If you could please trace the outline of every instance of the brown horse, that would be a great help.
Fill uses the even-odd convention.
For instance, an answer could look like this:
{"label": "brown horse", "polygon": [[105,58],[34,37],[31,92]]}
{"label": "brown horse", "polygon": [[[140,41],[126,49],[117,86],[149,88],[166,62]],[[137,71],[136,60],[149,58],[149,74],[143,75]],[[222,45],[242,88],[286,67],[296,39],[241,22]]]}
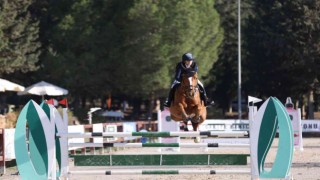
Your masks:
{"label": "brown horse", "polygon": [[[173,101],[170,107],[171,119],[175,121],[183,121],[185,125],[184,128],[185,131],[188,131],[187,124],[189,120],[191,120],[194,132],[198,130],[198,126],[205,121],[207,113],[206,108],[203,101],[201,100],[198,85],[198,77],[196,72],[192,71],[182,75],[182,82],[177,88],[175,92]],[[195,138],[195,142],[200,142],[200,137]]]}

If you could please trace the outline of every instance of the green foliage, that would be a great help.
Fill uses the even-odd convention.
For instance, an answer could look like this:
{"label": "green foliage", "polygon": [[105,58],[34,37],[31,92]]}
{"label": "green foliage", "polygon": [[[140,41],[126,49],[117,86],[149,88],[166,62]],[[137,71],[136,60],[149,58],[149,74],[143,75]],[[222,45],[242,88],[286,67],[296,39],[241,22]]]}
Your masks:
{"label": "green foliage", "polygon": [[[49,29],[45,36],[49,41],[48,47],[49,51],[44,55],[44,68],[46,75],[55,81],[60,82],[70,89],[72,94],[93,97],[109,93],[126,95],[133,97],[144,97],[154,92],[159,92],[170,87],[176,63],[180,61],[182,54],[189,51],[196,55],[201,75],[206,76],[217,57],[217,48],[222,39],[219,26],[219,17],[213,6],[214,1],[192,1],[188,0],[180,1],[143,1],[139,0],[121,1],[112,0],[106,1],[91,1],[82,0],[62,4],[56,3],[48,4],[48,18],[55,22]],[[64,8],[64,12],[55,10]]]}
{"label": "green foliage", "polygon": [[[261,97],[276,96],[281,99],[290,96],[297,99],[310,90],[310,86],[319,75],[318,71],[319,65],[317,58],[319,55],[319,7],[319,2],[315,0],[310,0],[306,1],[300,0],[286,1],[274,0],[272,1],[242,1],[241,7],[242,47],[242,97],[248,94]],[[215,64],[211,71],[209,89],[214,92],[216,102],[223,108],[227,109],[231,101],[236,99],[237,93],[237,61],[238,57],[237,40],[237,8],[238,4],[233,1],[216,1],[215,5],[221,17],[221,24],[224,30],[224,40],[220,48],[219,60]]]}
{"label": "green foliage", "polygon": [[33,71],[37,69],[36,64],[39,59],[41,42],[40,44],[39,39],[39,22],[33,15],[29,8],[33,1],[31,0],[22,0],[16,1],[4,0],[0,2],[1,13],[0,11],[0,39],[1,37],[0,46],[0,74],[7,73],[11,73],[17,71],[27,72],[28,71]]}
{"label": "green foliage", "polygon": [[[237,1],[230,1],[218,0],[215,2],[215,6],[220,15],[221,23],[220,23],[223,30],[223,34],[224,38],[222,43],[219,48],[219,59],[214,65],[210,72],[210,76],[208,76],[208,80],[210,80],[210,84],[208,84],[208,90],[213,92],[214,98],[220,107],[227,109],[232,100],[236,99],[237,95],[238,83],[237,81],[238,77],[238,5]],[[247,25],[246,21],[248,16],[252,16],[253,14],[251,8],[251,1],[246,1],[241,1],[241,27],[243,28]],[[244,59],[246,50],[242,46],[242,59]],[[243,37],[245,34],[242,34]]]}
{"label": "green foliage", "polygon": [[[83,108],[77,108],[73,110],[71,115],[73,115],[70,117],[69,118],[69,124],[71,124],[70,120],[72,120],[72,118],[75,118],[72,116],[78,117],[77,118],[81,125],[82,124],[87,124],[89,123],[88,118],[88,114],[86,113],[90,110],[89,109]],[[67,115],[69,116],[69,114]]]}
{"label": "green foliage", "polygon": [[[0,75],[30,83],[40,78],[59,85],[68,89],[73,100],[100,98],[109,94],[137,100],[143,97],[152,97],[157,98],[166,95],[172,81],[176,63],[180,61],[183,53],[192,52],[198,61],[200,78],[204,79],[209,91],[215,95],[215,100],[224,110],[237,95],[237,63],[238,57],[237,2],[221,0],[174,0],[170,1],[136,0],[25,0],[2,0],[0,4]],[[296,98],[310,90],[310,84],[319,78],[319,56],[320,2],[316,0],[293,0],[289,1],[273,0],[257,0],[253,1],[243,0],[241,5],[242,49],[242,84],[243,95],[274,96],[281,98],[288,96]],[[40,70],[33,73],[29,72],[36,70],[39,64]]]}
{"label": "green foliage", "polygon": [[[127,94],[133,94],[145,96],[155,91],[163,89],[168,89],[173,77],[176,63],[180,61],[183,53],[188,52],[192,52],[196,56],[199,67],[200,75],[204,76],[208,74],[209,70],[214,62],[217,58],[217,47],[220,43],[222,39],[221,33],[219,34],[220,28],[215,24],[219,24],[219,18],[217,13],[213,7],[213,1],[192,1],[187,0],[183,1],[134,1],[134,5],[128,10],[128,18],[121,31],[124,40],[120,55],[121,63],[119,66],[117,77],[123,84],[121,91]],[[128,74],[123,72],[130,72]]]}
{"label": "green foliage", "polygon": [[245,62],[245,66],[248,70],[248,80],[246,84],[246,91],[255,93],[261,96],[275,96],[283,98],[290,96],[297,98],[308,91],[315,78],[319,78],[319,62],[318,58],[320,54],[319,47],[320,38],[319,34],[320,26],[319,10],[320,6],[320,2],[316,0],[302,1],[304,0],[281,1],[276,0],[272,1],[257,1],[257,6],[255,7],[256,17],[249,20],[250,24],[246,30],[246,40],[249,53],[248,59]]}
{"label": "green foliage", "polygon": [[[103,93],[112,87],[113,79],[112,75],[113,71],[113,64],[112,60],[109,56],[113,47],[112,43],[117,40],[117,33],[113,25],[108,23],[108,19],[113,19],[117,9],[113,10],[113,1],[87,1],[83,0],[66,3],[54,3],[49,5],[48,10],[48,18],[55,22],[51,26],[48,30],[45,37],[50,40],[48,47],[49,50],[44,57],[45,61],[43,61],[45,73],[52,79],[65,85],[70,89],[72,94],[80,96],[95,96]],[[56,12],[57,9],[64,9],[65,11],[60,11]],[[112,9],[112,12],[107,12]]]}

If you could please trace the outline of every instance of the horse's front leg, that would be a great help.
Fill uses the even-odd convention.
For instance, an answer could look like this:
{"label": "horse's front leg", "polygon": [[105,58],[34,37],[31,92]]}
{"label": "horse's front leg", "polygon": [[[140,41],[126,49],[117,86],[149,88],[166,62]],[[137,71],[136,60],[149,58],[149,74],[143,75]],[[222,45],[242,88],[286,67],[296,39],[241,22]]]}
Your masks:
{"label": "horse's front leg", "polygon": [[[200,117],[201,107],[197,105],[193,107],[194,116],[191,120],[194,132],[195,131],[199,131],[198,126],[199,128],[199,123],[201,118]],[[201,139],[198,135],[197,137],[194,137],[194,141],[195,143],[199,143]]]}
{"label": "horse's front leg", "polygon": [[190,118],[186,113],[185,108],[184,110],[184,105],[181,103],[179,103],[178,106],[180,111],[182,115],[182,119],[184,120],[188,120]]}
{"label": "horse's front leg", "polygon": [[184,126],[184,131],[189,131],[188,128],[188,120],[183,120]]}
{"label": "horse's front leg", "polygon": [[[197,105],[193,107],[194,116],[192,118],[192,122],[194,123],[198,123],[200,121],[200,117],[201,107]],[[194,128],[194,131],[197,131],[197,128]]]}
{"label": "horse's front leg", "polygon": [[182,116],[182,119],[184,123],[184,131],[188,131],[188,121],[191,120],[189,116],[188,114],[187,116],[185,109],[184,110],[184,105],[181,103],[177,104],[180,106],[178,106]]}
{"label": "horse's front leg", "polygon": [[[199,127],[198,129],[199,125],[199,121],[195,122],[194,121],[193,119],[192,122],[191,120],[192,126],[194,131],[199,131]],[[201,141],[201,137],[199,136],[195,136],[197,137],[193,137],[195,143],[199,143]]]}

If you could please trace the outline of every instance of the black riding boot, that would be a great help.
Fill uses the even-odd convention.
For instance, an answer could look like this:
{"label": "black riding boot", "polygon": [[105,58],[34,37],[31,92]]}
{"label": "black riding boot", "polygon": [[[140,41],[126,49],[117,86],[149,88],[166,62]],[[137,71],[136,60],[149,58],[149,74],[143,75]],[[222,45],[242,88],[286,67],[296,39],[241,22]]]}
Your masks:
{"label": "black riding boot", "polygon": [[209,106],[213,105],[213,101],[209,100],[209,98],[208,98],[205,90],[204,87],[200,86],[202,85],[197,85],[199,86],[200,97],[202,101],[203,99],[204,103],[204,104],[206,107]]}
{"label": "black riding boot", "polygon": [[166,103],[165,101],[163,105],[166,107],[170,107],[172,99],[173,99],[174,93],[174,87],[170,89],[169,95],[167,100]]}

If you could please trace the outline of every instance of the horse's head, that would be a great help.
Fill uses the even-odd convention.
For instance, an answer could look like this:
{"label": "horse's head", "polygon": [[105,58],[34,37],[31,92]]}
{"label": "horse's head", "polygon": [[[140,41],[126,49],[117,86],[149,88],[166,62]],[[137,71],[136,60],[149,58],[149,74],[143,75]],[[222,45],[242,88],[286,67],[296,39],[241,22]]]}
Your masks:
{"label": "horse's head", "polygon": [[188,98],[194,98],[196,93],[198,90],[198,77],[196,72],[194,71],[186,71],[188,72],[182,75],[182,80],[181,85],[185,94]]}

